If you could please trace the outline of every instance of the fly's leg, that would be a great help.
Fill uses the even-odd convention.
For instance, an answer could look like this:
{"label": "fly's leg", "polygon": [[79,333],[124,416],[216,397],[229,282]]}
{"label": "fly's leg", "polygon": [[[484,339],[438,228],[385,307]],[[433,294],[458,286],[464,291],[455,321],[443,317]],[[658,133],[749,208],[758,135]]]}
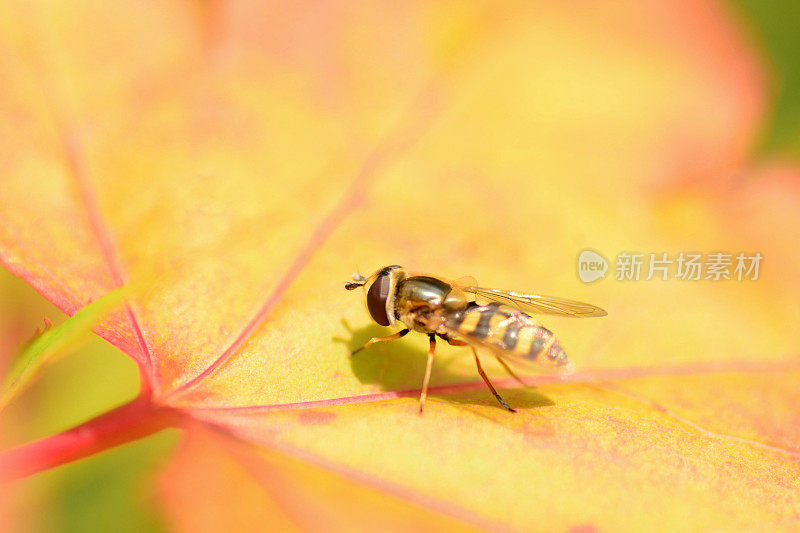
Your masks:
{"label": "fly's leg", "polygon": [[[443,337],[451,346],[470,346],[474,355],[479,373],[493,394],[498,400],[502,406],[511,412],[516,412],[516,410],[510,407],[499,395],[489,380],[482,368],[475,348],[465,341]],[[499,356],[495,356],[498,361],[509,374],[516,380],[525,387],[530,387],[523,382]]]}
{"label": "fly's leg", "polygon": [[510,407],[502,398],[498,393],[491,383],[489,379],[482,368],[476,349],[473,347],[471,347],[473,352],[478,371],[480,375],[488,387],[495,397],[504,408],[513,413],[517,411]]}
{"label": "fly's leg", "polygon": [[523,386],[527,388],[534,388],[523,381],[508,365],[500,356],[494,355],[500,365],[505,369],[507,373],[511,376],[519,383]]}
{"label": "fly's leg", "polygon": [[461,347],[462,346],[466,346],[470,345],[467,342],[449,338],[447,337],[443,337],[449,344],[453,346],[457,346]]}
{"label": "fly's leg", "polygon": [[[494,356],[500,364],[507,372],[510,375],[518,382],[522,385],[527,388],[533,388],[522,380],[508,365],[500,356],[496,355]],[[469,343],[459,340],[443,337],[450,345],[455,346],[469,346]]]}
{"label": "fly's leg", "polygon": [[391,335],[383,337],[375,337],[371,339],[363,346],[351,352],[350,356],[352,356],[376,343],[382,342],[389,341],[401,338],[410,332],[408,329],[404,329]]}
{"label": "fly's leg", "polygon": [[426,369],[419,401],[419,413],[422,414],[424,409],[424,404],[426,399],[428,386],[429,383],[436,344],[436,338],[435,334],[429,334],[430,344],[430,348],[428,353]]}

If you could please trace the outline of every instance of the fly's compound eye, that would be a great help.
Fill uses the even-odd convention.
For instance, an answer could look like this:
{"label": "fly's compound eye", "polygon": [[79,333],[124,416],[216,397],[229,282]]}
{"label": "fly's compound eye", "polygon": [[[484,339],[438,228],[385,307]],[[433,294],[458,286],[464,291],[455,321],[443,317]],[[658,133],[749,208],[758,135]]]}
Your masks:
{"label": "fly's compound eye", "polygon": [[391,276],[388,272],[378,276],[369,289],[367,295],[367,307],[372,318],[379,324],[383,326],[389,326],[390,324],[387,309],[387,300],[389,295],[391,284]]}

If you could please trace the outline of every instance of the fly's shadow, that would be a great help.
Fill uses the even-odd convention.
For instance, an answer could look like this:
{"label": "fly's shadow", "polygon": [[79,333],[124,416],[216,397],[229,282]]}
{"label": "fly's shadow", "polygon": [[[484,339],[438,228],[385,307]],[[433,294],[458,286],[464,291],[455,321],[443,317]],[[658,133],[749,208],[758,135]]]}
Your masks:
{"label": "fly's shadow", "polygon": [[[407,341],[396,340],[388,342],[379,343],[350,357],[350,362],[353,373],[361,383],[376,385],[385,391],[415,390],[420,388],[423,381],[427,351],[412,345]],[[476,368],[473,381],[460,372],[455,374],[450,368],[454,357],[441,355],[437,346],[437,355],[433,364],[429,397],[436,397],[452,403],[480,405],[496,405],[499,409],[503,409],[482,382]],[[531,387],[499,388],[500,393],[515,408],[535,408],[555,405],[550,399],[537,392]],[[346,320],[342,320],[343,327],[350,333],[350,338],[334,337],[332,341],[345,345],[347,351],[343,356],[365,345],[371,338],[387,335],[387,329],[374,324],[358,329],[351,328]],[[480,383],[480,387],[472,388],[454,393],[439,394],[436,389],[439,384],[470,383]]]}

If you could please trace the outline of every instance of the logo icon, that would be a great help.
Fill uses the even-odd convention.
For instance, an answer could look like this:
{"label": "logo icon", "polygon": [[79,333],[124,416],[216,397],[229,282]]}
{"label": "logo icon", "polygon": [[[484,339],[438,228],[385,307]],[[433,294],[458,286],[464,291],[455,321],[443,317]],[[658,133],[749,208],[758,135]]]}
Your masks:
{"label": "logo icon", "polygon": [[578,272],[578,277],[585,283],[590,283],[596,281],[605,277],[609,268],[608,261],[600,254],[592,250],[586,249],[581,252],[578,258],[577,266]]}

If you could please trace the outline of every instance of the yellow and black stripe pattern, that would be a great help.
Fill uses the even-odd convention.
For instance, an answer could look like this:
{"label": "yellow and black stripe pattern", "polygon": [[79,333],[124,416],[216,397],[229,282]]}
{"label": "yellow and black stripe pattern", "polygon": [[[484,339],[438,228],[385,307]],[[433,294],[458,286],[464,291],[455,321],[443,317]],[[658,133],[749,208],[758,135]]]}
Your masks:
{"label": "yellow and black stripe pattern", "polygon": [[471,302],[464,310],[452,316],[446,325],[468,339],[495,349],[505,355],[546,364],[562,366],[568,363],[567,356],[551,331],[537,324],[533,318],[513,307],[497,303],[482,305]]}

